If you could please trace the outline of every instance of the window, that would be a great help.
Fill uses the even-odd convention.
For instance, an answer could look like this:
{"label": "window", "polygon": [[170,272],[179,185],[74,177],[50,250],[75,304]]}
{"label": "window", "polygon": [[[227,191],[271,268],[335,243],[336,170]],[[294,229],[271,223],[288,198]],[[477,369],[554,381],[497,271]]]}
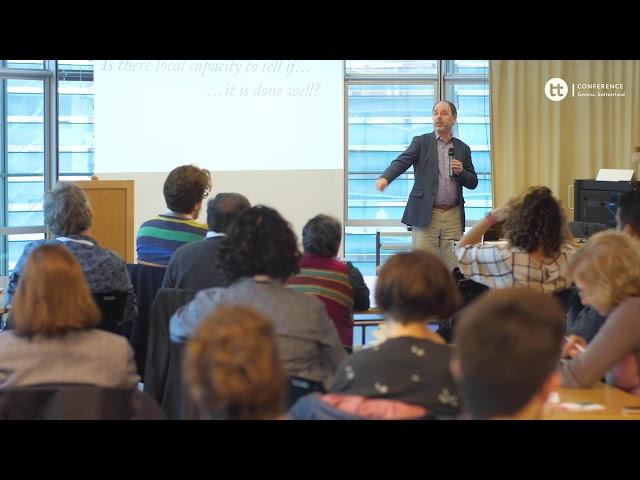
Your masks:
{"label": "window", "polygon": [[[0,254],[0,275],[7,275],[12,270],[26,243],[45,237],[44,217],[42,209],[44,193],[57,182],[58,176],[82,179],[89,177],[93,172],[93,61],[0,60],[0,155]],[[57,94],[57,103],[51,100]]]}
{"label": "window", "polygon": [[[458,107],[458,116],[454,134],[470,146],[479,184],[475,190],[465,190],[465,209],[468,225],[483,216],[492,207],[489,114],[488,61],[482,60],[372,61],[354,60],[345,62],[345,73],[347,109],[346,200],[345,211],[345,257],[350,260],[366,275],[375,275],[376,231],[406,232],[406,227],[400,222],[413,180],[412,167],[399,177],[382,193],[375,191],[375,181],[393,159],[405,150],[414,136],[432,131],[432,107],[439,100],[450,100]],[[382,235],[381,242],[410,246],[410,236],[395,236],[387,238]],[[395,250],[384,250],[383,258],[393,254]]]}

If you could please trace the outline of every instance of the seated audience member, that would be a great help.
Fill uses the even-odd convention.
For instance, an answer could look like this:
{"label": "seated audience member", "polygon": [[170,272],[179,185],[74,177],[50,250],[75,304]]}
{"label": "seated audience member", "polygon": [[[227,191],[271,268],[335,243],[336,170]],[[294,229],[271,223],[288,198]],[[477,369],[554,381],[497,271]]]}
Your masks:
{"label": "seated audience member", "polygon": [[346,355],[337,332],[322,303],[314,297],[294,291],[286,287],[285,282],[293,274],[298,273],[298,262],[300,258],[295,235],[286,221],[273,209],[263,206],[256,206],[245,211],[232,225],[222,241],[218,254],[218,258],[223,272],[232,284],[226,288],[218,287],[200,291],[193,301],[178,310],[170,319],[170,334],[173,342],[184,342],[193,333],[197,326],[209,313],[221,304],[249,306],[274,321],[280,355],[289,375],[329,384],[336,368]]}
{"label": "seated audience member", "polygon": [[170,172],[164,184],[163,191],[166,205],[169,210],[141,224],[137,237],[137,255],[138,263],[154,266],[166,267],[172,255],[180,246],[195,241],[203,239],[207,232],[207,226],[197,221],[203,201],[208,195],[211,188],[211,179],[209,171],[197,167],[193,165],[185,165],[176,168]]}
{"label": "seated audience member", "polygon": [[298,400],[289,412],[294,419],[344,418],[399,419],[447,416],[452,417],[459,413],[460,405],[457,391],[449,368],[451,347],[437,334],[428,327],[428,322],[449,317],[455,311],[460,299],[451,275],[443,262],[430,252],[417,250],[392,256],[381,268],[375,290],[376,303],[384,312],[388,328],[387,339],[382,343],[354,354],[344,360],[337,370],[329,392],[324,395],[309,395]]}
{"label": "seated audience member", "polygon": [[232,222],[242,213],[250,207],[248,199],[242,195],[234,193],[219,193],[207,203],[207,221],[209,230],[205,239],[189,243],[178,248],[173,254],[166,270],[162,287],[199,290],[220,286],[227,286],[228,282],[222,273],[218,261],[217,254],[222,239]]}
{"label": "seated audience member", "polygon": [[303,242],[304,254],[299,264],[300,272],[295,276],[290,278],[287,283],[290,288],[300,292],[314,295],[324,303],[327,312],[333,321],[344,345],[351,348],[353,344],[353,310],[367,310],[369,306],[369,290],[360,271],[349,262],[342,261],[336,258],[340,246],[342,234],[342,227],[338,219],[325,215],[317,215],[306,223],[303,229]]}
{"label": "seated audience member", "polygon": [[[515,201],[509,200],[479,221],[458,242],[457,255],[461,272],[467,277],[490,288],[505,288],[515,286],[524,286],[546,293],[556,293],[571,287],[571,283],[563,274],[563,270],[575,250],[562,207],[547,187],[532,187],[526,191],[522,198]],[[504,221],[503,231],[507,240],[506,244],[481,244],[483,234],[494,224]]]}
{"label": "seated audience member", "polygon": [[12,330],[0,332],[0,388],[6,388],[48,384],[91,384],[103,387],[135,388],[139,380],[136,370],[133,351],[124,337],[94,328],[100,322],[100,312],[89,290],[80,264],[68,249],[56,244],[44,244],[32,250],[22,273],[15,296],[10,315]]}
{"label": "seated audience member", "polygon": [[525,288],[509,288],[490,293],[477,301],[464,312],[456,328],[452,369],[464,401],[464,411],[474,419],[539,419],[548,396],[560,385],[557,370],[563,338],[564,315],[558,301],[540,292]]}
{"label": "seated audience member", "polygon": [[9,278],[5,298],[6,304],[10,304],[26,263],[32,251],[43,244],[62,244],[73,254],[80,263],[91,293],[124,292],[128,294],[123,315],[123,322],[133,322],[136,315],[135,297],[131,280],[127,270],[125,261],[114,252],[99,246],[96,240],[91,237],[91,229],[93,214],[88,200],[83,190],[75,184],[66,182],[59,182],[54,189],[46,194],[44,202],[44,222],[55,237],[55,240],[40,240],[28,243]]}
{"label": "seated audience member", "polygon": [[571,387],[592,387],[606,375],[606,382],[640,397],[640,241],[624,233],[605,230],[590,237],[585,246],[576,253],[568,264],[567,273],[574,281],[579,291],[582,303],[593,308],[607,319],[582,354],[575,344],[586,346],[584,339],[571,335],[563,350],[563,354],[573,356],[572,360],[562,363],[560,367],[563,385]]}
{"label": "seated audience member", "polygon": [[284,406],[287,382],[287,377],[279,359],[273,322],[249,308],[221,306],[200,323],[187,344],[185,359],[185,379],[190,397],[200,418],[205,419],[246,420],[264,420],[284,418]]}
{"label": "seated audience member", "polygon": [[[617,230],[627,234],[636,239],[640,239],[640,191],[631,191],[621,194],[618,201],[616,218],[617,222]],[[606,320],[605,316],[599,314],[597,310],[589,306],[585,306],[574,318],[568,318],[568,326],[567,333],[580,336],[587,342],[590,342],[595,336]]]}

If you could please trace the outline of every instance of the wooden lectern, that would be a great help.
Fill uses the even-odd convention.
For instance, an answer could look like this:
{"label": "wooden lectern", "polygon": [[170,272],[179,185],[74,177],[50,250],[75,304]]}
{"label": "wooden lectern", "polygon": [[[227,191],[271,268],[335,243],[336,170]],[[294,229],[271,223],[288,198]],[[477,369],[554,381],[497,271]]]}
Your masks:
{"label": "wooden lectern", "polygon": [[93,215],[92,235],[102,247],[115,251],[128,263],[134,263],[135,259],[134,250],[135,240],[134,229],[134,180],[99,180],[95,177],[90,181],[79,181],[75,183],[84,190],[91,204]]}

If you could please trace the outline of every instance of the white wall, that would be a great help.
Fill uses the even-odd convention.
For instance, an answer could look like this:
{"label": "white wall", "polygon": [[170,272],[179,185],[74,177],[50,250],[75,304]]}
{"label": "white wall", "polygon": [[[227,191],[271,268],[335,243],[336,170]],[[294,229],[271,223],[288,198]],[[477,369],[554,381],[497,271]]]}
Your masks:
{"label": "white wall", "polygon": [[[221,192],[234,192],[243,194],[249,199],[252,205],[263,204],[276,209],[290,222],[301,245],[301,234],[303,226],[310,218],[319,213],[331,215],[343,222],[344,170],[325,170],[233,171],[212,172],[213,186],[209,199]],[[136,233],[142,222],[167,210],[161,189],[169,172],[111,172],[98,174],[99,180],[134,180],[135,196],[135,208],[134,229]],[[199,220],[206,224],[206,205],[203,205]]]}

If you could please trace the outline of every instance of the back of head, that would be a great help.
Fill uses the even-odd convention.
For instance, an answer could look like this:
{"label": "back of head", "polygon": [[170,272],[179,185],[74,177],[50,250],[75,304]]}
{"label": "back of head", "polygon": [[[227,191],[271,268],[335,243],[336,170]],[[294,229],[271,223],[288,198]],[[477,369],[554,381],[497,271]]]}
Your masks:
{"label": "back of head", "polygon": [[249,200],[243,195],[235,193],[219,193],[212,199],[207,202],[207,224],[210,231],[221,233],[225,233],[232,222],[238,218],[242,213],[251,207]]}
{"label": "back of head", "polygon": [[429,318],[445,319],[454,314],[460,302],[460,295],[455,285],[452,274],[448,270],[444,263],[432,253],[420,250],[416,250],[409,252],[396,254],[384,263],[379,273],[375,289],[376,305],[396,321],[403,323],[419,321],[424,321]]}
{"label": "back of head", "polygon": [[566,220],[560,204],[554,197],[550,189],[546,187],[539,186],[529,188],[520,199],[516,201],[511,212],[505,221],[503,229],[506,237],[512,245],[519,247],[530,253],[540,248],[545,257],[554,257],[558,255],[563,241],[563,226]]}
{"label": "back of head", "polygon": [[514,415],[527,405],[555,370],[559,362],[564,329],[564,316],[559,303],[555,298],[526,288],[512,288],[493,291],[476,302],[463,314],[456,327],[454,341],[456,345],[455,356],[459,362],[460,374],[459,382],[465,409],[475,418],[485,418]]}
{"label": "back of head", "polygon": [[305,253],[310,253],[329,258],[335,257],[338,253],[342,236],[342,227],[340,223],[336,218],[320,213],[307,222],[303,228],[303,247]]}
{"label": "back of head", "polygon": [[274,419],[283,413],[286,382],[286,375],[279,358],[273,325],[269,319],[246,307],[221,306],[200,323],[194,335],[188,342],[185,358],[185,377],[189,392],[200,414],[208,418],[245,420],[250,419]]}
{"label": "back of head", "polygon": [[62,245],[44,244],[31,252],[19,281],[11,311],[11,324],[17,335],[28,336],[39,334],[50,336],[60,335],[72,330],[80,330],[92,328],[100,322],[100,313],[90,292],[82,268],[71,252]]}
{"label": "back of head", "polygon": [[298,250],[296,236],[287,222],[277,211],[268,207],[259,205],[250,208],[240,215],[230,227],[220,245],[218,256],[223,272],[229,281],[233,282],[241,278],[262,274],[283,281],[299,271],[298,262],[301,254]]}
{"label": "back of head", "polygon": [[640,190],[636,190],[622,193],[618,200],[617,211],[618,229],[622,230],[626,226],[631,226],[635,232],[636,236],[640,236]]}
{"label": "back of head", "polygon": [[640,296],[640,240],[623,233],[610,230],[606,230],[598,233],[589,238],[586,244],[571,257],[566,269],[566,275],[570,278],[579,280],[595,289],[602,302],[610,308],[615,307],[628,297]]}
{"label": "back of head", "polygon": [[44,206],[44,218],[46,226],[56,235],[66,235],[79,234],[91,227],[92,221],[92,216],[88,200],[83,190],[74,183],[60,181],[53,190],[45,195]]}
{"label": "back of head", "polygon": [[165,181],[163,189],[166,204],[169,209],[177,213],[187,214],[192,212],[197,204],[203,200],[208,194],[212,186],[210,174],[208,170],[199,168],[193,165],[184,165],[176,168],[171,171]]}

